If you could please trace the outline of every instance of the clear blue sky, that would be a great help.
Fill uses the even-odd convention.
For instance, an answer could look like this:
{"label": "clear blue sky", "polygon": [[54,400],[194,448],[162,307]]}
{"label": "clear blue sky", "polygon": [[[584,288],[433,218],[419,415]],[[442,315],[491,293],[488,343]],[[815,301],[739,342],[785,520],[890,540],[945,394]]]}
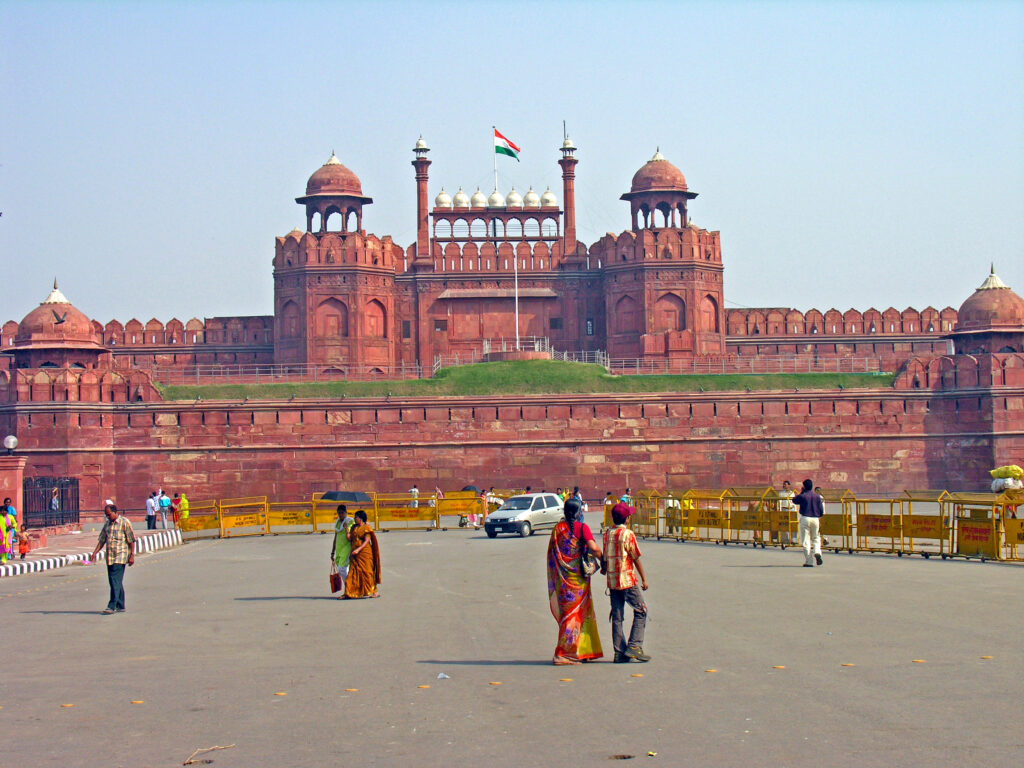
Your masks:
{"label": "clear blue sky", "polygon": [[700,195],[689,208],[699,226],[722,231],[727,306],[867,307],[957,306],[983,281],[992,260],[1003,280],[1024,295],[1024,3],[683,3],[312,3],[0,2],[0,260],[4,301],[0,320],[19,319],[47,295],[54,274],[74,304],[99,321],[271,313],[273,238],[305,223],[299,197],[309,175],[335,151],[376,201],[364,214],[365,229],[407,245],[415,239],[415,200],[411,148],[421,133],[432,148],[431,191],[492,187],[492,123],[522,146],[522,162],[499,158],[500,187],[561,189],[557,161],[563,118],[579,148],[577,178],[579,237],[585,242],[629,228],[628,206],[617,199],[658,145]]}

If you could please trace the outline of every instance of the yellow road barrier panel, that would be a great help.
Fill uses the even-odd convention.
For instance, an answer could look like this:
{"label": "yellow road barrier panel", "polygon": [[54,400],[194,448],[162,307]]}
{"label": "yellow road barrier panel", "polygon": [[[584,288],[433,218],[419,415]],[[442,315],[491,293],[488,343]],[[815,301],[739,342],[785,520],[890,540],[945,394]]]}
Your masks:
{"label": "yellow road barrier panel", "polygon": [[942,556],[947,555],[952,549],[952,527],[949,523],[948,502],[950,495],[946,490],[906,490],[901,494],[902,510],[902,539],[901,549],[903,553],[920,554],[926,558],[934,554]]}
{"label": "yellow road barrier panel", "polygon": [[437,507],[428,503],[434,494],[421,494],[417,496],[406,493],[397,494],[373,494],[374,504],[373,527],[380,531],[397,530],[432,530],[438,527]]}
{"label": "yellow road barrier panel", "polygon": [[1001,526],[1003,547],[1001,553],[1002,559],[1014,561],[1024,559],[1024,520],[1020,519],[1019,513],[1024,515],[1024,490],[1016,489],[1003,491],[996,499]]}
{"label": "yellow road barrier panel", "polygon": [[856,502],[856,497],[849,489],[822,489],[821,494],[823,500],[825,513],[820,522],[820,533],[822,537],[822,547],[830,549],[838,553],[840,549],[845,549],[852,554],[855,545],[853,533],[853,519]]}
{"label": "yellow road barrier panel", "polygon": [[313,501],[308,502],[285,502],[268,504],[267,521],[267,528],[269,533],[313,533],[316,529],[313,513]]}
{"label": "yellow road barrier panel", "polygon": [[778,497],[774,488],[762,486],[734,486],[729,489],[734,495],[733,501],[734,511],[731,517],[731,526],[732,542],[764,547],[771,529],[771,512],[775,508]]}
{"label": "yellow road barrier panel", "polygon": [[693,500],[685,498],[685,491],[673,490],[667,490],[663,499],[663,513],[664,527],[660,536],[678,540],[683,540],[696,537],[696,529],[689,521],[689,515],[695,511],[696,507]]}
{"label": "yellow road barrier panel", "polygon": [[732,494],[729,489],[690,489],[683,497],[693,503],[692,510],[684,510],[684,526],[695,528],[695,535],[691,538],[708,541],[725,542],[728,536]]}
{"label": "yellow road barrier panel", "polygon": [[902,553],[902,532],[901,503],[899,499],[885,498],[856,498],[854,527],[856,532],[856,550],[867,552]]}
{"label": "yellow road barrier panel", "polygon": [[1000,559],[1002,555],[1001,539],[1003,527],[1000,517],[1004,507],[997,501],[998,495],[989,493],[959,493],[951,493],[947,502],[950,506],[955,527],[955,545],[951,554],[966,557],[978,557],[983,560],[988,559]]}
{"label": "yellow road barrier panel", "polygon": [[183,540],[192,540],[202,538],[216,538],[220,536],[221,527],[219,506],[217,501],[190,501],[190,510],[189,517],[179,521],[179,527]]}
{"label": "yellow road barrier panel", "polygon": [[630,519],[629,523],[630,527],[637,535],[647,538],[660,538],[659,533],[660,529],[659,524],[662,514],[662,496],[656,489],[643,489],[634,495],[634,500],[636,512]]}
{"label": "yellow road barrier panel", "polygon": [[466,519],[467,524],[472,525],[474,518],[478,525],[482,525],[488,512],[486,498],[472,491],[454,491],[444,493],[443,498],[430,497],[428,502],[436,505],[438,521],[441,527],[445,529],[458,526],[462,518]]}
{"label": "yellow road barrier panel", "polygon": [[222,538],[252,535],[263,535],[267,533],[267,518],[268,502],[266,496],[258,496],[223,500],[219,501],[220,515],[220,529]]}

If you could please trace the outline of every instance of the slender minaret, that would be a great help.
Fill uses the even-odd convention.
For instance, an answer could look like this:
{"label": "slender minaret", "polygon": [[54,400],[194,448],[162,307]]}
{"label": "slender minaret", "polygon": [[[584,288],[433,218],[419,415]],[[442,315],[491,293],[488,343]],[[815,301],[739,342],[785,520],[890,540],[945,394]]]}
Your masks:
{"label": "slender minaret", "polygon": [[414,262],[430,263],[429,242],[428,182],[428,168],[431,162],[426,156],[430,150],[421,135],[413,149],[416,158],[412,161],[416,173],[417,195],[417,236],[416,251]]}
{"label": "slender minaret", "polygon": [[563,260],[576,258],[576,233],[574,183],[575,177],[575,167],[578,161],[575,155],[576,147],[567,135],[560,150],[562,155],[559,164],[562,168],[564,216],[563,243],[562,255]]}

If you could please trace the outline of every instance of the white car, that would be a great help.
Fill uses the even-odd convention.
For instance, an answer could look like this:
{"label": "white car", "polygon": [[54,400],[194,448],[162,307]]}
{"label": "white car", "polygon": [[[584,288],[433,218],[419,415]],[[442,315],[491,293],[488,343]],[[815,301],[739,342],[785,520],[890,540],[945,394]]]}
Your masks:
{"label": "white car", "polygon": [[515,533],[522,537],[530,536],[534,530],[545,528],[554,528],[560,520],[564,519],[564,509],[562,500],[553,493],[532,493],[511,497],[487,517],[483,525],[488,537],[493,538],[499,533]]}

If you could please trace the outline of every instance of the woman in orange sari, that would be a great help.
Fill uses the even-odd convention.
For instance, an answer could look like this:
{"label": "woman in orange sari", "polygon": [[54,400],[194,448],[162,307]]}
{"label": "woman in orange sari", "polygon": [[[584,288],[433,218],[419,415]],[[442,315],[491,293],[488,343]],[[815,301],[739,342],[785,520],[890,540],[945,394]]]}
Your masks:
{"label": "woman in orange sari", "polygon": [[355,513],[356,523],[350,528],[348,536],[352,546],[349,561],[349,570],[345,585],[345,597],[351,599],[371,597],[379,597],[377,586],[380,582],[380,560],[378,543],[373,529],[368,525],[366,513],[360,510]]}
{"label": "woman in orange sari", "polygon": [[577,664],[603,657],[594,610],[589,576],[584,573],[582,565],[584,550],[588,549],[600,559],[602,553],[588,526],[576,517],[580,512],[580,503],[573,498],[564,504],[565,519],[557,524],[550,538],[547,555],[547,568],[550,609],[558,624],[558,640],[553,659],[555,665]]}

